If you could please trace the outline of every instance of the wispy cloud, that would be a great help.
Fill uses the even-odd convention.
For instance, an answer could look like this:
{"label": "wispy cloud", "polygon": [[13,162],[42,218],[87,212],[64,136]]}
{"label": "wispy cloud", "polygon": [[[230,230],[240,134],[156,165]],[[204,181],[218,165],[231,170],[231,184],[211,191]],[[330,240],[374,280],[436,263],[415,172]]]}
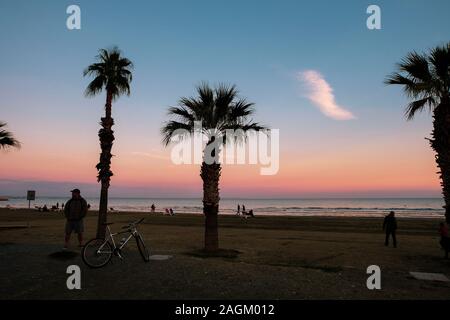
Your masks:
{"label": "wispy cloud", "polygon": [[301,81],[306,86],[306,96],[314,105],[318,107],[323,114],[336,120],[348,120],[357,118],[352,113],[336,103],[332,88],[318,71],[312,70],[308,70],[297,73],[297,80]]}
{"label": "wispy cloud", "polygon": [[137,156],[141,156],[150,158],[155,159],[157,159],[166,160],[170,158],[167,156],[162,155],[156,152],[149,153],[147,152],[141,152],[135,151],[137,152],[133,152],[130,154]]}

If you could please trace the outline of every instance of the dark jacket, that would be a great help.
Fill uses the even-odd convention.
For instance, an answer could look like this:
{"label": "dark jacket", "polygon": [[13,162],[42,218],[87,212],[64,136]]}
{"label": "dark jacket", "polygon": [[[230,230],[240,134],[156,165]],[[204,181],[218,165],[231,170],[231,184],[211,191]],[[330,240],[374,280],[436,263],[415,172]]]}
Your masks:
{"label": "dark jacket", "polygon": [[64,213],[67,220],[72,221],[78,221],[82,219],[86,216],[88,208],[87,207],[87,203],[85,199],[81,197],[78,199],[70,199],[66,204],[64,209]]}
{"label": "dark jacket", "polygon": [[384,219],[383,226],[383,230],[385,230],[387,232],[391,232],[396,230],[397,228],[397,222],[395,217],[391,216],[386,216]]}

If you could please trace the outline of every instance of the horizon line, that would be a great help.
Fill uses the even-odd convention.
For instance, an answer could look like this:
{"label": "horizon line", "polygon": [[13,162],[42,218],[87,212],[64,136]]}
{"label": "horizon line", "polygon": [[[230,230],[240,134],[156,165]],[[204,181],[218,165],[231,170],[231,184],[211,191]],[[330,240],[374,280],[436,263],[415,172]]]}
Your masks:
{"label": "horizon line", "polygon": [[[347,197],[349,196],[342,197],[336,196],[338,197],[258,197],[260,198],[252,197],[224,197],[220,200],[335,200],[347,200],[362,199],[360,200],[369,199],[443,199],[439,196],[393,196],[392,197],[386,196],[363,196]],[[198,200],[203,198],[201,197],[138,197],[116,196],[110,196],[109,199],[170,199],[193,200]],[[43,196],[39,197],[36,197],[36,199],[43,198],[68,198],[71,196]],[[6,198],[19,199],[26,198],[26,196],[0,196]],[[101,198],[98,196],[84,196],[87,198]]]}

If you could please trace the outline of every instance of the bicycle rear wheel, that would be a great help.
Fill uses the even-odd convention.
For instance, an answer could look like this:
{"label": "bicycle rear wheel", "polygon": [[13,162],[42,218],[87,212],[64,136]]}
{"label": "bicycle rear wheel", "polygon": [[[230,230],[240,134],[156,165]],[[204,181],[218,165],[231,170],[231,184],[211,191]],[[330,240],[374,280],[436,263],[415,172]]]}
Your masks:
{"label": "bicycle rear wheel", "polygon": [[140,234],[139,234],[135,237],[136,239],[137,247],[138,247],[140,254],[144,261],[147,262],[150,260],[150,255]]}
{"label": "bicycle rear wheel", "polygon": [[110,260],[112,256],[113,251],[110,243],[103,239],[97,238],[91,240],[83,247],[82,252],[82,259],[85,264],[92,268],[99,268],[105,266]]}

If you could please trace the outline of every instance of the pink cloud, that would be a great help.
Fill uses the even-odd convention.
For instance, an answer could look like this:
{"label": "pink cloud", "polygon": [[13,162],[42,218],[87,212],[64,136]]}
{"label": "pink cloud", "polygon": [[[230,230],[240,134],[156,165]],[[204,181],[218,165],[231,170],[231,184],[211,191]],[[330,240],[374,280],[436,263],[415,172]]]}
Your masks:
{"label": "pink cloud", "polygon": [[304,83],[307,90],[306,97],[325,115],[336,120],[349,120],[357,118],[352,113],[336,103],[332,88],[320,73],[314,70],[307,70],[302,72],[298,72],[297,77],[298,80]]}

